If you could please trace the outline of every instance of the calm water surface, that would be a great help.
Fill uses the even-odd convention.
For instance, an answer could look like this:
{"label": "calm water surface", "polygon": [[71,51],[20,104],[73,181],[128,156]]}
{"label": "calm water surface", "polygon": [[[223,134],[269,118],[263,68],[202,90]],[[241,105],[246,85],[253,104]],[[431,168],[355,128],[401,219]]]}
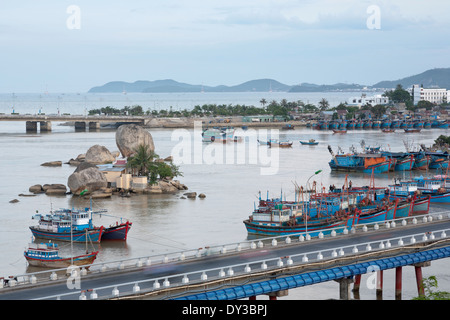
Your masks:
{"label": "calm water surface", "polygon": [[[249,216],[257,199],[259,190],[265,196],[268,190],[270,196],[279,196],[281,191],[286,198],[294,199],[294,182],[304,186],[307,179],[319,168],[323,172],[311,179],[317,181],[318,186],[342,185],[345,178],[345,173],[332,173],[327,163],[331,158],[326,145],[331,145],[336,153],[338,145],[346,152],[352,145],[359,148],[361,139],[365,141],[366,145],[390,147],[392,151],[404,151],[403,139],[408,138],[410,143],[430,145],[441,134],[449,134],[446,130],[432,129],[416,134],[405,135],[400,133],[386,134],[379,131],[354,131],[343,135],[300,128],[286,133],[280,132],[280,137],[294,141],[293,149],[279,149],[279,171],[272,175],[261,175],[261,165],[247,162],[243,164],[180,164],[184,176],[178,178],[194,192],[207,194],[205,199],[180,199],[181,193],[177,195],[134,195],[129,198],[116,197],[94,201],[94,207],[107,209],[109,214],[131,220],[133,225],[126,243],[104,243],[96,246],[100,251],[97,261],[103,261],[143,256],[247,240],[247,233],[242,221]],[[37,223],[30,218],[37,211],[44,213],[53,208],[89,206],[89,200],[68,196],[56,197],[43,194],[32,197],[18,196],[22,193],[28,194],[28,188],[33,184],[60,183],[67,185],[67,179],[75,168],[65,164],[61,167],[41,167],[42,162],[57,160],[65,162],[86,151],[91,145],[100,144],[112,151],[116,150],[115,131],[77,132],[71,127],[53,124],[51,134],[25,134],[25,123],[0,122],[0,137],[2,180],[0,186],[0,202],[2,206],[2,223],[0,227],[0,245],[2,249],[2,258],[0,262],[0,276],[7,276],[26,272],[28,267],[22,254],[31,237],[29,226]],[[289,296],[281,299],[319,299],[338,298],[338,282],[329,282],[322,284],[290,291]],[[175,131],[166,129],[150,130],[154,139],[157,155],[167,157],[179,143],[178,139],[171,139]],[[450,291],[449,259],[432,262],[432,266],[423,270],[424,276],[434,275],[438,277],[440,290]],[[417,295],[413,267],[408,267],[403,270],[403,298],[408,299]],[[384,272],[384,299],[394,299],[394,270]],[[411,178],[411,172],[376,175],[376,186],[387,186],[396,177]],[[349,178],[355,185],[369,185],[370,175],[352,174]],[[375,292],[361,284],[361,299],[375,299]],[[104,216],[93,220],[97,224],[109,225],[119,219]],[[320,142],[318,146],[301,146],[298,140],[307,140],[311,138]],[[69,253],[69,245],[62,244],[62,251]],[[77,244],[74,249],[82,252],[85,246]],[[18,199],[19,203],[8,203],[13,199]],[[193,130],[188,130],[189,135],[193,136]]]}

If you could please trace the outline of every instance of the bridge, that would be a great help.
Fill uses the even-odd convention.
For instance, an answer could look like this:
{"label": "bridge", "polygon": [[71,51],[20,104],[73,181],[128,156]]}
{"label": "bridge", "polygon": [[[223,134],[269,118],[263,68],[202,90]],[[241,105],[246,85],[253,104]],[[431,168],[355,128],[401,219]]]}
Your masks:
{"label": "bridge", "polygon": [[194,249],[160,255],[97,263],[84,268],[61,269],[11,276],[0,282],[0,299],[75,300],[143,299],[148,300],[215,300],[254,299],[259,295],[267,295],[272,299],[288,294],[291,289],[328,281],[338,281],[341,299],[349,299],[352,282],[354,290],[358,290],[362,275],[377,273],[377,295],[382,293],[383,270],[396,269],[396,298],[401,299],[402,267],[411,265],[415,267],[418,295],[423,294],[422,279],[422,269],[434,260],[450,257],[450,213],[439,212],[376,223],[358,225],[350,229],[343,227],[337,228],[327,235],[320,233],[315,238],[306,233],[293,236],[246,240],[242,242]]}
{"label": "bridge", "polygon": [[25,122],[25,126],[26,132],[38,132],[38,123],[40,132],[50,132],[52,128],[51,122],[73,122],[76,130],[86,130],[87,127],[91,130],[95,130],[100,128],[100,123],[128,123],[145,124],[146,117],[142,116],[121,116],[99,115],[75,115],[61,114],[63,115],[56,114],[52,115],[34,114],[36,115],[28,114],[21,115],[19,114],[0,114],[0,121],[20,121]]}

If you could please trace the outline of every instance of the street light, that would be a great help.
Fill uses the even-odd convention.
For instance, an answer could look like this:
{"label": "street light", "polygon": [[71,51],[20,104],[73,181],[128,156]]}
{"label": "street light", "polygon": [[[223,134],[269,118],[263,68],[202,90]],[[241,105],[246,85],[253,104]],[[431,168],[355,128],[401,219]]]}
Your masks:
{"label": "street light", "polygon": [[[317,170],[314,174],[309,177],[306,184],[307,191],[308,191],[308,187],[309,181],[312,177],[322,172],[322,170]],[[308,229],[307,222],[308,218],[307,215],[308,217],[308,212],[306,212],[305,217],[305,229],[306,233]],[[306,207],[308,210],[308,206],[311,204],[309,202]]]}

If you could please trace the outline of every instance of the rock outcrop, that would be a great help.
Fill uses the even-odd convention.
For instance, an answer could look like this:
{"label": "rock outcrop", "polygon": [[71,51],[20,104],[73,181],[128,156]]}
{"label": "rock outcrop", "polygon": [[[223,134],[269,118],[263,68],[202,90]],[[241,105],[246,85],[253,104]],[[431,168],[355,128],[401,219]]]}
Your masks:
{"label": "rock outcrop", "polygon": [[144,129],[140,126],[134,124],[120,125],[116,132],[116,143],[119,150],[123,157],[128,158],[134,154],[139,145],[147,145],[150,152],[154,152],[155,149],[153,139],[151,135],[148,131]]}
{"label": "rock outcrop", "polygon": [[90,147],[86,153],[84,162],[88,162],[94,164],[99,164],[112,163],[115,159],[115,158],[107,148],[103,146],[97,145],[93,145],[95,146]]}
{"label": "rock outcrop", "polygon": [[90,167],[79,171],[75,170],[73,174],[69,176],[67,185],[73,194],[79,195],[83,190],[87,189],[87,191],[91,193],[94,191],[102,189],[107,187],[107,181],[103,173],[99,171],[96,167]]}
{"label": "rock outcrop", "polygon": [[53,167],[62,166],[62,161],[49,161],[51,162],[46,162],[41,164],[41,166],[46,166]]}

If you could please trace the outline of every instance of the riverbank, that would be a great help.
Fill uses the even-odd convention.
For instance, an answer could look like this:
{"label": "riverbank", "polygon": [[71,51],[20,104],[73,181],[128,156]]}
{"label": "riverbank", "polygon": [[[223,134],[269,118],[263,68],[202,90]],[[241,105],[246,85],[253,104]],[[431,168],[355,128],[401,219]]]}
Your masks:
{"label": "riverbank", "polygon": [[308,122],[304,120],[295,120],[274,122],[244,122],[240,120],[236,119],[226,119],[222,121],[218,121],[213,119],[205,118],[151,118],[153,119],[146,120],[144,124],[144,128],[194,128],[195,123],[202,122],[202,128],[221,126],[219,127],[232,127],[239,128],[243,127],[262,128],[281,128],[289,124],[295,127],[306,127]]}

